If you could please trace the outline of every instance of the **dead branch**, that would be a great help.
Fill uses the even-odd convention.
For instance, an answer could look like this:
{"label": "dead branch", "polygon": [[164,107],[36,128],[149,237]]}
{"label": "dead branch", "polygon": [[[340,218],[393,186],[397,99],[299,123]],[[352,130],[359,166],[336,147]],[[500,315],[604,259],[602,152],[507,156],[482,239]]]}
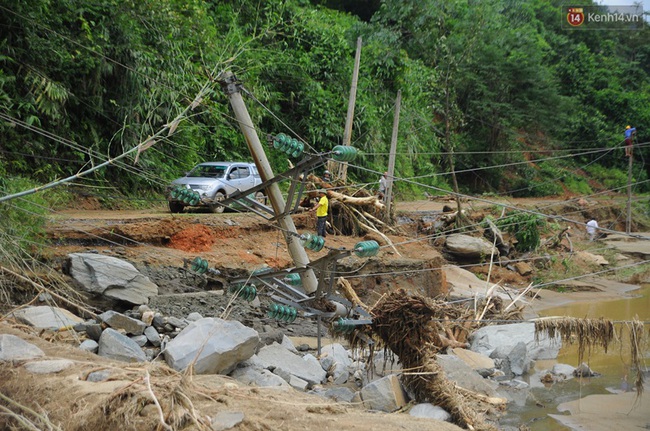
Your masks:
{"label": "dead branch", "polygon": [[359,306],[368,311],[369,307],[364,303],[361,300],[358,296],[349,282],[343,277],[339,277],[337,280],[337,287],[342,290],[346,298],[355,306]]}
{"label": "dead branch", "polygon": [[343,194],[329,189],[327,193],[330,199],[334,199],[346,204],[357,206],[372,206],[381,211],[385,210],[385,205],[376,196],[358,197],[354,197]]}
{"label": "dead branch", "polygon": [[369,213],[365,211],[362,214],[368,219],[372,221],[374,223],[380,224],[391,232],[397,234],[399,233],[393,228],[381,220],[380,220]]}

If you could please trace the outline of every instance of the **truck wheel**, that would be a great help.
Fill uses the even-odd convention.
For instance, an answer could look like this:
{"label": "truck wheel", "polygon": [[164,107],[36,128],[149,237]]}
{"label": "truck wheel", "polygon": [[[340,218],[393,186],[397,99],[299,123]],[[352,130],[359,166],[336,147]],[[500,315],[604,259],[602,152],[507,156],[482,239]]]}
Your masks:
{"label": "truck wheel", "polygon": [[[223,213],[225,209],[225,206],[216,204],[214,205],[210,205],[209,208],[212,213]],[[217,192],[214,199],[216,201],[221,201],[225,199],[225,194],[221,192]]]}
{"label": "truck wheel", "polygon": [[184,207],[184,206],[182,203],[170,201],[168,204],[169,205],[169,209],[171,213],[180,213],[183,211]]}

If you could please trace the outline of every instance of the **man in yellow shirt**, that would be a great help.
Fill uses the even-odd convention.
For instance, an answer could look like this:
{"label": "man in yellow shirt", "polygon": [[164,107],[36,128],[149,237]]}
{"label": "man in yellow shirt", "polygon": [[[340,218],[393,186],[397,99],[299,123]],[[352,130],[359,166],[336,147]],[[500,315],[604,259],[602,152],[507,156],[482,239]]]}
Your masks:
{"label": "man in yellow shirt", "polygon": [[317,219],[316,230],[318,236],[326,237],[326,222],[327,220],[329,203],[327,195],[324,189],[318,190],[319,197],[319,201],[317,205],[311,211],[316,211]]}

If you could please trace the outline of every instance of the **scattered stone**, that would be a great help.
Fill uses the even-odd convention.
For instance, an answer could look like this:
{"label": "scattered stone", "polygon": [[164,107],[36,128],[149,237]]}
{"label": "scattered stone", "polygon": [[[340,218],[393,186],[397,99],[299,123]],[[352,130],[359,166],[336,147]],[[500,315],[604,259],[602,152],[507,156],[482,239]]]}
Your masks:
{"label": "scattered stone", "polygon": [[259,336],[257,331],[247,327],[237,321],[227,321],[217,318],[203,318],[190,324],[184,329],[171,341],[167,344],[164,350],[164,357],[169,366],[180,371],[184,370],[192,363],[195,374],[226,374],[233,370],[241,362],[251,357],[254,353],[259,341]]}
{"label": "scattered stone", "polygon": [[289,382],[290,386],[297,390],[304,392],[305,391],[310,387],[309,382],[308,382],[293,375],[289,375]]}
{"label": "scattered stone", "polygon": [[263,347],[257,354],[257,359],[264,368],[272,370],[275,374],[282,375],[284,373],[298,377],[310,383],[311,385],[323,383],[327,376],[320,364],[312,355],[308,355],[301,357],[287,350],[278,344],[271,344],[273,345]]}
{"label": "scattered stone", "polygon": [[103,329],[101,325],[97,323],[91,323],[93,324],[88,324],[86,327],[86,335],[90,338],[95,341],[99,341]]}
{"label": "scattered stone", "polygon": [[82,350],[87,351],[93,353],[97,353],[99,345],[95,340],[90,339],[86,339],[80,344],[79,348]]}
{"label": "scattered stone", "polygon": [[157,330],[152,326],[149,326],[144,330],[144,334],[149,342],[154,346],[156,347],[160,347],[161,345],[161,338]]}
{"label": "scattered stone", "polygon": [[489,357],[473,351],[461,348],[455,348],[451,350],[452,354],[457,357],[470,367],[475,370],[486,369],[494,369],[495,365],[494,360]]}
{"label": "scattered stone", "polygon": [[45,353],[41,349],[34,345],[25,341],[21,338],[10,334],[0,334],[0,361],[28,360],[45,356]]}
{"label": "scattered stone", "polygon": [[230,375],[238,381],[244,384],[249,385],[263,387],[284,387],[288,388],[290,387],[289,383],[277,375],[266,369],[260,369],[254,366],[245,366],[247,367],[236,368]]}
{"label": "scattered stone", "polygon": [[430,403],[425,403],[421,404],[418,404],[412,407],[409,412],[410,415],[415,417],[433,419],[447,422],[451,420],[451,415],[447,411],[440,407],[434,405]]}
{"label": "scattered stone", "polygon": [[158,286],[150,281],[148,277],[144,276],[131,264],[123,260],[114,257],[89,253],[73,253],[68,256],[69,260],[68,266],[70,275],[81,284],[85,291],[92,294],[99,294],[112,299],[128,302],[136,305],[148,303],[150,297],[158,294]]}
{"label": "scattered stone", "polygon": [[290,338],[285,335],[284,335],[281,342],[281,346],[290,351],[297,354],[299,352],[298,351],[294,345]]}
{"label": "scattered stone", "polygon": [[331,375],[335,384],[342,384],[346,383],[349,377],[349,373],[348,369],[352,363],[347,350],[341,345],[341,344],[336,343],[324,346],[321,348],[321,357],[320,362],[323,369]]}
{"label": "scattered stone", "polygon": [[149,310],[142,312],[141,318],[140,320],[147,326],[148,326],[152,325],[154,316],[154,312],[150,310]]}
{"label": "scattered stone", "polygon": [[189,324],[184,320],[171,316],[167,318],[167,324],[171,325],[175,328],[179,328],[182,329],[186,328]]}
{"label": "scattered stone", "polygon": [[241,423],[244,419],[245,415],[241,412],[220,412],[212,418],[211,423],[211,429],[214,431],[222,431],[227,430],[233,428]]}
{"label": "scattered stone", "polygon": [[108,328],[103,331],[99,341],[98,354],[100,356],[127,362],[146,362],[146,356],[138,344],[126,336],[111,328]]}
{"label": "scattered stone", "polygon": [[82,319],[67,310],[56,307],[46,306],[35,306],[33,307],[27,307],[14,311],[9,315],[15,318],[20,322],[34,327],[40,329],[47,329],[60,330],[66,328],[71,328],[75,325],[84,321]]}
{"label": "scattered stone", "polygon": [[350,389],[341,385],[340,387],[334,387],[326,390],[323,395],[326,397],[338,402],[351,402],[354,398],[356,393]]}
{"label": "scattered stone", "polygon": [[136,335],[142,335],[146,327],[146,324],[140,320],[135,319],[114,311],[110,310],[103,313],[98,316],[105,324],[116,330],[123,329],[127,334]]}
{"label": "scattered stone", "polygon": [[483,259],[493,254],[499,255],[498,249],[489,242],[484,239],[462,234],[454,234],[448,236],[446,240],[446,247],[449,253],[464,258],[479,259]]}
{"label": "scattered stone", "polygon": [[569,379],[573,377],[575,372],[576,368],[570,365],[566,364],[555,364],[550,372],[555,376],[562,377],[565,379]]}
{"label": "scattered stone", "polygon": [[148,338],[144,335],[138,335],[130,337],[138,346],[143,347],[147,344],[148,340]]}
{"label": "scattered stone", "polygon": [[396,375],[390,375],[376,380],[363,387],[361,391],[361,397],[365,406],[369,409],[373,410],[377,410],[390,413],[403,407],[408,403],[407,396]]}
{"label": "scattered stone", "polygon": [[188,315],[186,319],[190,322],[193,322],[201,319],[204,317],[199,313],[197,312],[193,312],[189,314]]}
{"label": "scattered stone", "polygon": [[528,357],[532,360],[543,359],[555,359],[557,356],[562,344],[560,338],[550,339],[544,334],[540,334],[537,340],[535,336],[535,324],[526,322],[513,324],[484,326],[470,335],[471,350],[490,357],[496,346],[509,347],[510,351],[514,346],[520,342],[525,343]]}
{"label": "scattered stone", "polygon": [[459,358],[453,355],[437,354],[436,360],[443,370],[447,378],[455,382],[457,386],[461,387],[470,391],[482,394],[488,397],[499,397],[495,390],[496,385],[492,382],[483,378],[475,371],[463,361]]}
{"label": "scattered stone", "polygon": [[595,377],[600,376],[600,374],[593,371],[590,368],[586,363],[583,363],[575,369],[573,373],[574,377]]}
{"label": "scattered stone", "polygon": [[33,374],[48,374],[57,373],[73,366],[74,362],[70,360],[64,359],[59,359],[57,360],[48,360],[29,362],[24,364],[25,369],[29,372]]}
{"label": "scattered stone", "polygon": [[514,267],[518,274],[522,276],[527,276],[533,273],[534,269],[529,263],[525,262],[519,262],[514,264]]}
{"label": "scattered stone", "polygon": [[86,380],[90,382],[98,382],[105,381],[111,376],[111,372],[108,370],[98,370],[100,371],[95,371],[88,374]]}
{"label": "scattered stone", "polygon": [[548,372],[545,372],[540,379],[541,382],[545,384],[550,384],[555,383],[556,379],[556,378],[552,373]]}

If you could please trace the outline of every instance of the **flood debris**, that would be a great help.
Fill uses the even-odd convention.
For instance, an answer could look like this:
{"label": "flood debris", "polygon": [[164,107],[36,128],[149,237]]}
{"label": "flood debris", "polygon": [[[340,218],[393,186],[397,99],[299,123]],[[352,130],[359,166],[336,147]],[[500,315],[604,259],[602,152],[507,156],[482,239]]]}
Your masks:
{"label": "flood debris", "polygon": [[[376,342],[370,346],[371,356],[374,349],[382,347],[398,357],[403,368],[402,381],[415,397],[418,402],[430,402],[443,408],[449,412],[454,423],[469,430],[491,431],[499,429],[488,422],[484,413],[493,410],[495,406],[486,399],[458,388],[455,383],[447,378],[442,368],[436,361],[436,355],[450,347],[467,347],[466,342],[471,331],[481,325],[481,321],[475,319],[476,311],[468,302],[454,303],[429,299],[422,296],[409,294],[404,289],[400,289],[384,297],[368,311],[372,318],[372,324],[360,327],[348,335],[348,340],[352,345],[360,347],[370,338]],[[491,319],[520,318],[519,310],[513,309],[506,310],[500,298],[493,298],[489,303],[484,303],[483,321]]]}
{"label": "flood debris", "polygon": [[608,319],[588,319],[564,317],[560,318],[553,317],[535,320],[536,336],[543,333],[550,337],[561,336],[562,341],[568,344],[578,344],[578,362],[582,363],[586,353],[590,353],[594,347],[602,347],[606,353],[611,344],[617,341],[622,344],[625,339],[630,347],[630,360],[637,372],[635,382],[637,397],[641,396],[644,390],[643,353],[646,349],[647,339],[644,335],[644,323],[638,320],[622,322],[614,322]]}

